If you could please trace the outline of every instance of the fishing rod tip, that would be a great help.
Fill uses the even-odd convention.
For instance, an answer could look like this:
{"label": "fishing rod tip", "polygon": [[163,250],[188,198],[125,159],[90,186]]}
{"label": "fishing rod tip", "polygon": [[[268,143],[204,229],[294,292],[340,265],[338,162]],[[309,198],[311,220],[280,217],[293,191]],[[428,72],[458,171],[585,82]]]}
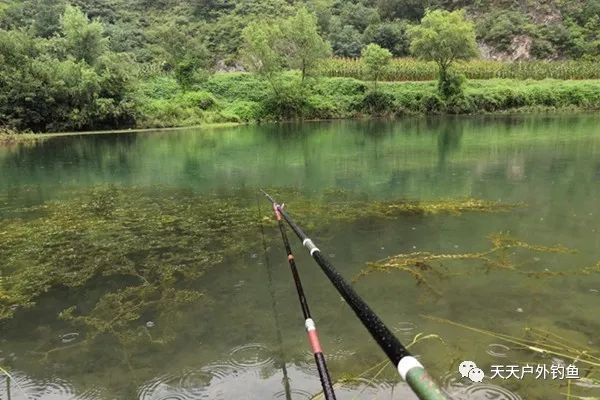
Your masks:
{"label": "fishing rod tip", "polygon": [[261,188],[258,189],[272,202],[275,203],[275,200],[265,191]]}

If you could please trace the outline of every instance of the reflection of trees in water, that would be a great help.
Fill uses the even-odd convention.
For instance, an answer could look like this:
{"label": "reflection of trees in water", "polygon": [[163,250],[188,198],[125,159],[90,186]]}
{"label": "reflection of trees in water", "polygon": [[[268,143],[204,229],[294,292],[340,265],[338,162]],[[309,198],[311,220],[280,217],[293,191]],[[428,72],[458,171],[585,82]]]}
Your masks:
{"label": "reflection of trees in water", "polygon": [[442,119],[444,120],[437,120],[436,126],[432,126],[432,130],[439,132],[437,141],[438,153],[438,168],[443,170],[446,166],[448,156],[460,148],[461,140],[463,133],[464,125],[459,121]]}
{"label": "reflection of trees in water", "polygon": [[126,133],[110,134],[71,136],[53,138],[40,142],[33,146],[19,147],[9,150],[0,161],[0,169],[8,171],[3,178],[3,184],[10,188],[13,195],[17,192],[25,196],[29,195],[25,189],[34,184],[39,188],[46,186],[49,191],[58,183],[67,184],[73,182],[79,184],[102,177],[111,179],[116,176],[127,177],[131,175],[133,170],[132,165],[138,142],[138,135]]}

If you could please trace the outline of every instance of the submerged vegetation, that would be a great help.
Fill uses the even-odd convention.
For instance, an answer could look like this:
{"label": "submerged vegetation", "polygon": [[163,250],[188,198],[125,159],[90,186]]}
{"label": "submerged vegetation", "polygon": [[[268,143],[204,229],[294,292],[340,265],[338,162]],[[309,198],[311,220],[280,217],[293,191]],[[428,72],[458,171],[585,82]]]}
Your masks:
{"label": "submerged vegetation", "polygon": [[[151,308],[161,309],[197,300],[200,294],[189,290],[189,283],[199,278],[209,268],[222,263],[228,257],[234,256],[255,241],[258,220],[256,206],[246,206],[238,200],[199,196],[190,191],[180,190],[155,192],[147,189],[127,189],[111,187],[72,193],[69,200],[50,202],[40,206],[21,210],[4,222],[0,237],[0,257],[6,262],[1,266],[0,297],[0,319],[6,319],[35,306],[44,294],[65,288],[82,294],[102,284],[109,292],[96,294],[77,306],[60,311],[62,318],[83,323],[97,333],[113,332],[137,320]],[[325,219],[351,222],[363,218],[387,218],[405,215],[426,215],[434,213],[449,213],[506,211],[512,206],[473,199],[435,202],[382,202],[348,201],[317,205],[299,197],[294,203],[294,211],[309,227]]]}
{"label": "submerged vegetation", "polygon": [[[590,266],[573,268],[569,271],[553,271],[544,267],[540,267],[539,258],[529,258],[525,262],[521,256],[522,252],[569,254],[575,251],[561,245],[547,246],[531,244],[513,237],[504,233],[491,234],[488,239],[491,245],[490,249],[479,252],[438,254],[429,252],[416,252],[392,256],[368,264],[355,279],[359,279],[373,272],[387,272],[398,271],[407,273],[415,279],[418,285],[422,285],[435,294],[441,296],[440,292],[429,279],[441,279],[472,274],[473,270],[488,273],[494,270],[506,270],[534,278],[553,277],[561,277],[569,275],[587,275],[600,272],[600,264]],[[472,264],[472,268],[465,268],[467,264]],[[458,268],[452,268],[452,264],[456,264]]]}
{"label": "submerged vegetation", "polygon": [[[40,363],[68,362],[74,357],[86,359],[99,357],[105,366],[96,368],[100,376],[107,366],[129,369],[145,377],[139,366],[148,349],[174,345],[181,334],[179,330],[194,308],[201,314],[211,307],[212,299],[201,289],[213,268],[229,268],[242,253],[260,246],[260,224],[275,227],[269,208],[256,203],[256,194],[245,191],[225,196],[201,195],[189,190],[158,188],[100,187],[69,192],[64,199],[6,212],[0,232],[0,256],[5,262],[0,265],[0,318],[9,333],[12,326],[34,318],[38,326],[28,334],[37,337],[37,347],[27,349],[28,357]],[[485,213],[508,212],[524,205],[471,199],[428,201],[391,200],[374,201],[355,193],[336,190],[326,191],[321,195],[307,197],[293,190],[268,188],[277,198],[294,200],[289,206],[297,220],[307,229],[318,234],[326,233],[332,224],[351,224],[375,219],[428,218],[441,214]],[[514,251],[525,252],[567,254],[570,250],[561,246],[550,247],[531,244],[501,234],[491,236],[492,248],[487,251],[457,254],[414,253],[390,257],[370,265],[367,273],[398,270],[410,273],[425,288],[437,293],[436,281],[462,274],[499,269],[536,277],[556,274],[527,268],[514,260]],[[564,272],[564,275],[599,273],[599,266]],[[471,263],[473,268],[451,268],[448,263]],[[59,345],[53,330],[55,326],[70,333],[61,335]],[[440,339],[434,334],[415,337],[415,344],[425,339]],[[268,245],[279,238],[275,235],[267,235]],[[107,353],[103,350],[108,344],[114,351]]]}

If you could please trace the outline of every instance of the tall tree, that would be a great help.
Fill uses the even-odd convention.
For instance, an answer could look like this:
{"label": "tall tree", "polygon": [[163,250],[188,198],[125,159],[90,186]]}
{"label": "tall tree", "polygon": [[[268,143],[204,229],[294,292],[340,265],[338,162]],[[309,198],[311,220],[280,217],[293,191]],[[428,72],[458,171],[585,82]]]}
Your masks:
{"label": "tall tree", "polygon": [[454,74],[449,74],[449,69],[456,60],[469,59],[476,56],[478,52],[475,36],[474,24],[466,20],[464,10],[458,10],[451,12],[443,10],[428,10],[422,20],[420,25],[410,27],[408,31],[411,42],[411,52],[416,56],[423,59],[435,61],[439,68],[439,90],[443,96],[447,97],[460,91],[460,78]]}
{"label": "tall tree", "polygon": [[94,65],[102,54],[108,49],[108,39],[104,37],[104,29],[101,23],[97,20],[89,21],[86,15],[78,8],[69,5],[65,9],[65,11],[61,19],[62,30],[66,43],[66,47],[69,53],[77,60],[82,60],[90,65]]}
{"label": "tall tree", "polygon": [[296,15],[283,21],[281,28],[283,35],[280,47],[282,48],[285,61],[288,66],[301,71],[301,79],[303,83],[306,76],[313,72],[321,60],[331,55],[331,46],[318,34],[317,20],[316,16],[303,7],[298,10]]}
{"label": "tall tree", "polygon": [[376,89],[377,83],[389,66],[392,56],[391,52],[388,50],[383,48],[376,44],[370,44],[362,50],[361,57],[364,63],[368,79],[372,80]]}
{"label": "tall tree", "polygon": [[272,85],[277,93],[277,88],[274,82],[275,77],[283,69],[283,61],[279,47],[282,34],[279,24],[266,24],[255,22],[248,25],[243,31],[244,45],[242,49],[242,56],[247,67],[253,71],[265,77]]}

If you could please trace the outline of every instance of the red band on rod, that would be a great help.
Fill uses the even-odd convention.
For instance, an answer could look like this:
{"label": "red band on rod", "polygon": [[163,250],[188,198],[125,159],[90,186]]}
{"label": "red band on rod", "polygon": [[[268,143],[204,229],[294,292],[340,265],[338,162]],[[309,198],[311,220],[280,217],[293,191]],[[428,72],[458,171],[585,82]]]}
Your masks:
{"label": "red band on rod", "polygon": [[307,331],[310,343],[313,353],[321,353],[322,351],[316,330],[310,330],[308,332]]}
{"label": "red band on rod", "polygon": [[273,205],[273,209],[276,215],[277,222],[278,220],[279,222],[282,218],[282,217],[278,208],[279,207],[278,205],[274,203]]}

